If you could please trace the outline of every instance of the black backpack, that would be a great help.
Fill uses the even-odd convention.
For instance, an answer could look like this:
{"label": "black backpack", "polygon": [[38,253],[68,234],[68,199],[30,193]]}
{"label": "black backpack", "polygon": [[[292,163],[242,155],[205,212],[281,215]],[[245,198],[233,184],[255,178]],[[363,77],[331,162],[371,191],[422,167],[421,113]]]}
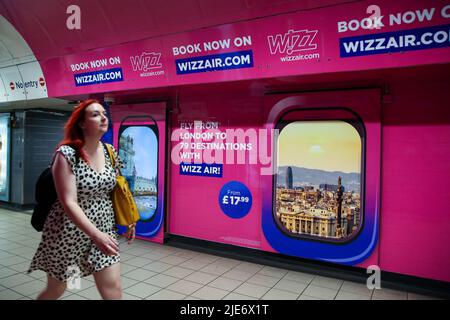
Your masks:
{"label": "black backpack", "polygon": [[[51,208],[57,199],[57,195],[54,182],[51,168],[55,157],[55,155],[51,164],[47,168],[43,170],[38,179],[35,186],[35,198],[36,204],[35,204],[31,219],[31,224],[37,232],[42,232],[46,219]],[[76,155],[76,164],[77,166],[79,157],[80,156]]]}

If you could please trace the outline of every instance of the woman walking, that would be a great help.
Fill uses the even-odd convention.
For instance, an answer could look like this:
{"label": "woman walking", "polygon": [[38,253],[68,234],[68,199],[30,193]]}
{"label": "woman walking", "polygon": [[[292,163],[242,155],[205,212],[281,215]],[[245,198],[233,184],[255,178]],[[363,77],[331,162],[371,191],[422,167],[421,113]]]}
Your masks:
{"label": "woman walking", "polygon": [[[65,126],[65,139],[60,143],[55,155],[52,170],[58,198],[51,209],[45,223],[41,241],[28,271],[41,270],[47,272],[47,287],[38,295],[37,300],[56,299],[62,296],[66,288],[66,283],[75,276],[84,277],[92,274],[102,299],[121,299],[122,293],[120,278],[120,262],[119,247],[115,230],[114,212],[109,195],[116,183],[117,169],[123,164],[114,149],[116,167],[114,168],[100,139],[108,129],[108,119],[105,109],[98,101],[90,99],[82,102],[75,109]],[[130,227],[126,235],[131,242],[135,238],[135,229]]]}

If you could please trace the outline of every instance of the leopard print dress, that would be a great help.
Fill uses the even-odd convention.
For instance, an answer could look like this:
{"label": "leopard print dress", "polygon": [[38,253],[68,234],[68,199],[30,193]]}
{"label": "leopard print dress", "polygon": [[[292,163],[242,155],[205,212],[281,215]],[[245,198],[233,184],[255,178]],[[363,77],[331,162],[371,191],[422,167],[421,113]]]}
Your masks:
{"label": "leopard print dress", "polygon": [[[75,271],[78,276],[84,277],[101,270],[120,261],[120,255],[108,256],[102,253],[89,237],[76,226],[65,213],[59,198],[53,205],[45,222],[40,243],[29,268],[28,273],[37,270],[45,271],[48,275],[61,281],[66,281],[74,276]],[[117,238],[115,229],[114,214],[111,200],[109,195],[116,183],[116,175],[107,151],[103,147],[106,162],[103,172],[98,172],[80,157],[76,158],[74,149],[64,144],[57,151],[64,155],[71,167],[76,177],[78,204],[91,222],[101,231]],[[114,148],[112,148],[117,161],[117,168],[123,165]]]}

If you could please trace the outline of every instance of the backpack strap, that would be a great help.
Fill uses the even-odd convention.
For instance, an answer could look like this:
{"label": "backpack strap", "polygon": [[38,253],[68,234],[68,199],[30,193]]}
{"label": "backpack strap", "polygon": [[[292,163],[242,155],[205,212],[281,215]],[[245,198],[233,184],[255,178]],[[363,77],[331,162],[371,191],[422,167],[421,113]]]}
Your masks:
{"label": "backpack strap", "polygon": [[[79,152],[75,149],[74,148],[75,152],[75,166],[76,168],[79,162],[80,157]],[[54,152],[51,163],[50,164],[48,167],[52,167],[53,164],[55,160],[56,156],[58,152]]]}
{"label": "backpack strap", "polygon": [[80,156],[78,151],[76,149],[75,152],[75,166],[76,168],[79,162]]}
{"label": "backpack strap", "polygon": [[52,167],[53,164],[55,160],[56,156],[58,152],[54,152],[51,163],[50,163],[48,167]]}

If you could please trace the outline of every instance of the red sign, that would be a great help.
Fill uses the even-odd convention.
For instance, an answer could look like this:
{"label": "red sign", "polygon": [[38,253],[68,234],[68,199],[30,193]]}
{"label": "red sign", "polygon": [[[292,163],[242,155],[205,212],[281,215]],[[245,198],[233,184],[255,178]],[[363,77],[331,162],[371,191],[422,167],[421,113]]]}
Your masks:
{"label": "red sign", "polygon": [[15,88],[15,86],[13,82],[10,82],[10,86],[11,90],[14,90]]}
{"label": "red sign", "polygon": [[39,83],[41,86],[45,86],[45,81],[43,77],[40,77],[39,79]]}

